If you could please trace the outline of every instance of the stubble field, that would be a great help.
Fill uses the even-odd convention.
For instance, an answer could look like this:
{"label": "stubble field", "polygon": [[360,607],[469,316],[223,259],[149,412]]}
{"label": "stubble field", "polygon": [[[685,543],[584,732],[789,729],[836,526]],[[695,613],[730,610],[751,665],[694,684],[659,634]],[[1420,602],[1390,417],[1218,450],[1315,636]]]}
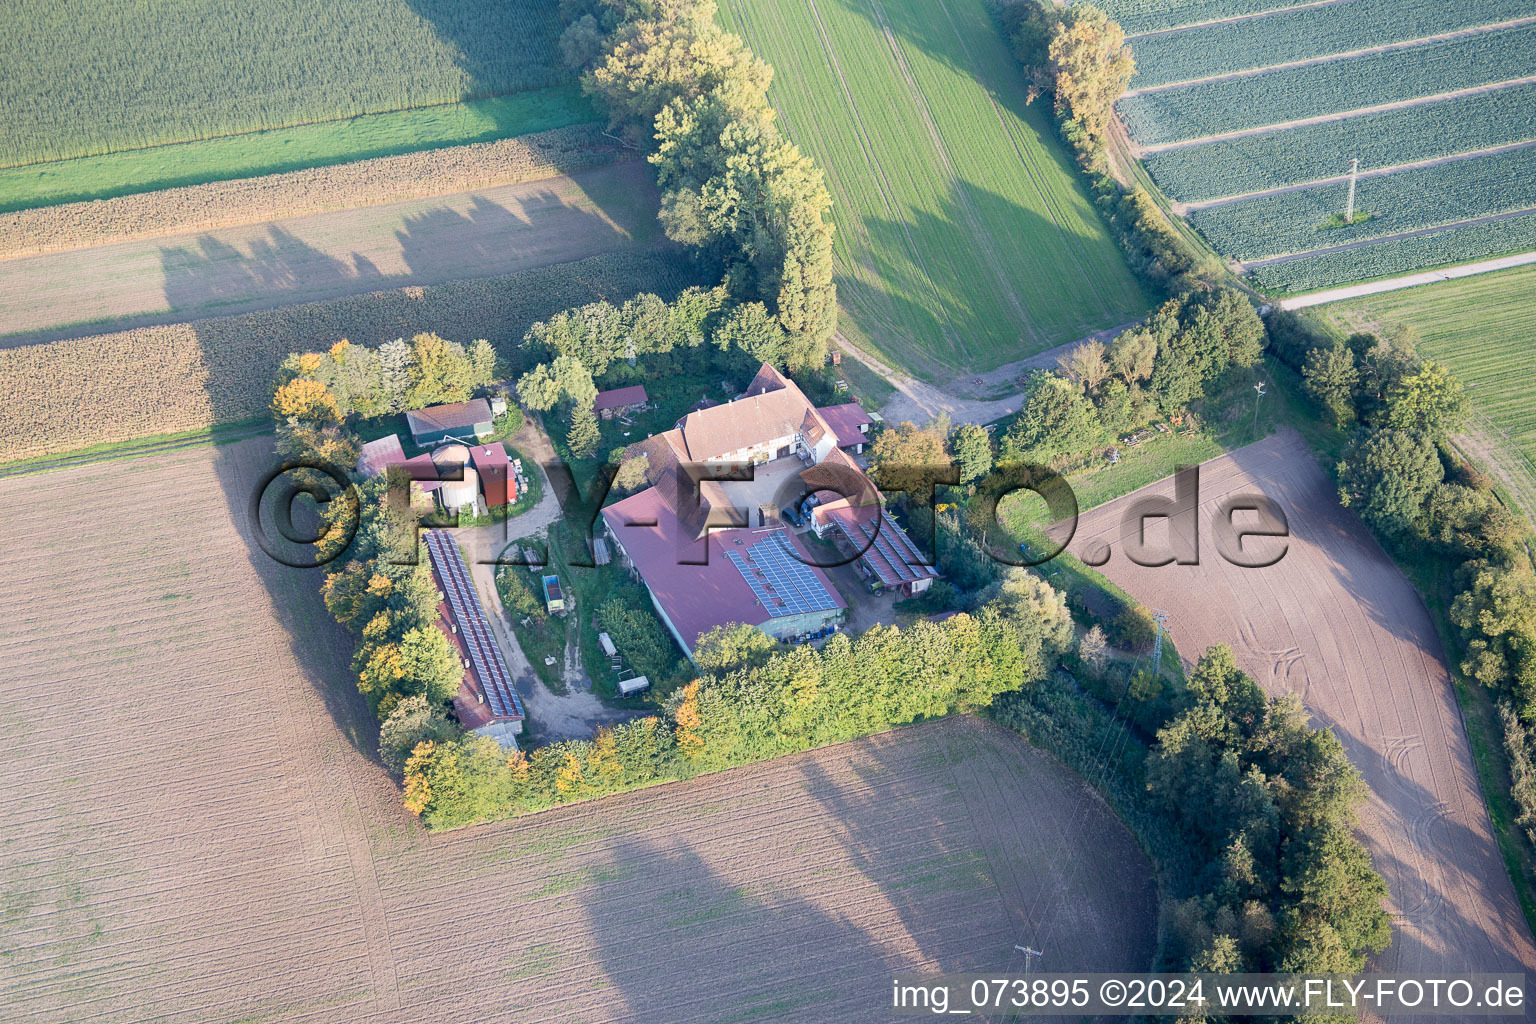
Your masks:
{"label": "stubble field", "polygon": [[403,286],[433,286],[455,279],[500,276],[646,244],[658,238],[655,188],[642,162],[626,161],[562,176],[439,196],[0,261],[0,343],[37,340],[302,304]]}
{"label": "stubble field", "polygon": [[[1127,558],[1121,543],[1121,519],[1130,504],[1150,494],[1173,494],[1168,480],[1084,514],[1070,549],[1080,557],[1110,543],[1113,553],[1102,571],[1141,602],[1169,613],[1169,630],[1187,660],[1214,643],[1231,643],[1239,665],[1272,694],[1296,692],[1318,723],[1333,728],[1371,790],[1362,814],[1363,841],[1390,887],[1394,945],[1376,961],[1385,973],[1530,971],[1536,968],[1536,949],[1494,841],[1439,639],[1419,597],[1353,514],[1339,506],[1332,484],[1298,435],[1288,430],[1201,466],[1198,565],[1138,566]],[[1211,520],[1224,497],[1258,493],[1277,501],[1290,523],[1285,555],[1268,569],[1240,568],[1225,561],[1215,550]],[[1167,521],[1148,520],[1147,536],[1166,551]],[[1274,540],[1249,540],[1258,553],[1279,551]]]}
{"label": "stubble field", "polygon": [[322,612],[311,575],[274,566],[251,545],[241,508],[272,458],[263,440],[0,481],[7,517],[0,567],[10,584],[0,592],[0,813],[9,824],[0,847],[0,1001],[8,1021],[547,1021],[882,1020],[893,969],[1003,970],[1016,942],[1045,943],[1054,970],[1145,969],[1151,956],[1156,906],[1147,866],[1127,832],[1079,779],[1011,734],[972,719],[957,719],[500,825],[428,837],[400,809],[398,792],[371,758],[370,723],[345,669],[350,641]]}

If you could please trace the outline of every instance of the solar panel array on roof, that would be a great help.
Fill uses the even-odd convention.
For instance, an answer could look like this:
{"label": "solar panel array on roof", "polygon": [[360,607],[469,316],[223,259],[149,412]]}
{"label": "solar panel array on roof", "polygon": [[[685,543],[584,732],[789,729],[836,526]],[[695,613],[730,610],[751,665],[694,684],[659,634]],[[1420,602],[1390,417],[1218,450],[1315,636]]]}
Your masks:
{"label": "solar panel array on roof", "polygon": [[426,530],[424,535],[430,559],[444,588],[450,612],[457,626],[472,667],[493,713],[500,718],[524,718],[524,712],[501,651],[493,636],[457,545],[449,534],[436,530]]}
{"label": "solar panel array on roof", "polygon": [[782,531],[776,531],[741,551],[727,551],[726,556],[737,568],[761,604],[772,617],[836,609],[839,605],[809,566],[796,557]]}
{"label": "solar panel array on roof", "polygon": [[837,518],[836,522],[846,533],[850,533],[850,541],[863,550],[863,558],[885,585],[897,585],[935,576],[933,569],[921,563],[925,561],[911,540],[883,507],[878,529],[866,522],[855,512]]}

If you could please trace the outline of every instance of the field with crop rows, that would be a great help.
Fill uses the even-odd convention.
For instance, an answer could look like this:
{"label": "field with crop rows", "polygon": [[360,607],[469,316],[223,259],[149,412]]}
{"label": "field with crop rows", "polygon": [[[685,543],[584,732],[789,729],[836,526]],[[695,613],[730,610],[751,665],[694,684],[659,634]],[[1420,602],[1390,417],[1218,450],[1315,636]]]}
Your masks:
{"label": "field with crop rows", "polygon": [[[1489,425],[1488,433],[1522,466],[1524,479],[1536,477],[1536,350],[1536,265],[1418,287],[1320,306],[1311,313],[1341,333],[1393,325],[1411,326],[1419,336],[1420,353],[1446,362],[1468,386],[1476,418]],[[1536,515],[1536,505],[1526,510]]]}
{"label": "field with crop rows", "polygon": [[1361,179],[1356,190],[1356,215],[1368,214],[1370,219],[1349,226],[1323,227],[1329,215],[1341,212],[1346,198],[1346,182],[1278,193],[1194,210],[1188,218],[1222,253],[1244,261],[1311,250],[1536,206],[1536,144],[1517,149]]}
{"label": "field with crop rows", "polygon": [[[698,281],[675,249],[627,250],[499,278],[459,281],[432,287],[409,287],[275,310],[0,349],[0,462],[266,416],[274,373],[286,353],[324,347],[343,337],[368,346],[430,330],[455,341],[488,338],[508,360],[520,359],[518,344],[529,325],[560,310],[599,299],[622,301],[643,290],[669,295]],[[131,367],[134,387],[121,386]]]}
{"label": "field with crop rows", "polygon": [[1104,0],[1096,4],[1120,24],[1129,36],[1217,20],[1251,16],[1268,11],[1294,6],[1296,0]]}
{"label": "field with crop rows", "polygon": [[1525,213],[1489,222],[1436,230],[1339,251],[1319,253],[1255,266],[1249,272],[1250,279],[1261,288],[1281,294],[1317,291],[1337,284],[1412,273],[1422,269],[1476,261],[1536,249],[1536,213]]}
{"label": "field with crop rows", "polygon": [[264,0],[238,5],[174,4],[104,4],[83,0],[47,4],[7,3],[0,62],[8,70],[0,85],[0,165],[31,163],[463,100],[545,87],[568,80],[554,45],[562,28],[555,0],[476,0],[458,5],[412,3],[405,0]]}
{"label": "field with crop rows", "polygon": [[258,549],[245,508],[275,461],[267,438],[0,481],[0,502],[23,523],[47,524],[0,545],[4,672],[0,674],[0,813],[10,825],[0,849],[0,998],[7,1024],[176,1024],[539,1021],[549,1024],[889,1021],[890,973],[1017,970],[1016,941],[1033,935],[1063,971],[1150,970],[1157,931],[1157,885],[1131,834],[1082,779],[1002,728],[962,717],[512,821],[429,836],[401,808],[399,791],[373,757],[375,724],[347,666],[354,639],[325,613],[315,573],[278,566]]}
{"label": "field with crop rows", "polygon": [[557,42],[563,27],[556,0],[471,0],[456,4],[402,0],[263,0],[242,4],[104,4],[83,0],[31,5],[7,0],[0,43],[0,173],[0,210],[268,173],[503,137],[596,119],[560,60]]}
{"label": "field with crop rows", "polygon": [[981,0],[725,0],[720,19],[777,69],[771,96],[788,135],[825,167],[833,195],[839,297],[845,313],[886,357],[932,380],[997,366],[1138,317],[1148,304],[1083,191],[1042,106],[1026,107],[1022,80]]}
{"label": "field with crop rows", "polygon": [[1350,0],[1344,3],[1277,11],[1263,17],[1132,39],[1139,67],[1130,87],[1138,89],[1420,39],[1476,27],[1536,16],[1536,0],[1459,0],[1455,3],[1406,4],[1401,0]]}
{"label": "field with crop rows", "polygon": [[[1413,0],[1338,0],[1276,8],[1271,5],[1125,2],[1109,7],[1149,34],[1130,37],[1139,72],[1116,108],[1153,181],[1220,254],[1252,271],[1257,285],[1294,292],[1499,255],[1525,244],[1527,222],[1507,217],[1536,205],[1536,0],[1477,0],[1462,4],[1423,4]],[[1351,159],[1361,170],[1352,223],[1343,224]]]}
{"label": "field with crop rows", "polygon": [[1332,62],[1129,95],[1116,106],[1136,142],[1149,146],[1249,129],[1423,97],[1536,75],[1536,26],[1525,26]]}
{"label": "field with crop rows", "polygon": [[1336,176],[1347,172],[1348,162],[1341,153],[1357,158],[1366,171],[1536,139],[1536,82],[1274,132],[1246,135],[1227,140],[1155,151],[1143,160],[1159,187],[1187,203],[1238,195]]}

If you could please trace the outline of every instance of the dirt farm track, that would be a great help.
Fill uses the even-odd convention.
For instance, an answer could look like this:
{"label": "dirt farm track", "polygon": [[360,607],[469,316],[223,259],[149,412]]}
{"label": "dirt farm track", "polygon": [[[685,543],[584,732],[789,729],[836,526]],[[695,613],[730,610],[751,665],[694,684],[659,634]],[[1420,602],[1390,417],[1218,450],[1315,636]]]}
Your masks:
{"label": "dirt farm track", "polygon": [[[1298,435],[1287,431],[1201,466],[1198,565],[1138,566],[1124,552],[1120,524],[1128,505],[1149,494],[1173,494],[1169,480],[1085,514],[1069,550],[1090,557],[1107,542],[1113,551],[1102,571],[1142,602],[1168,612],[1171,633],[1187,663],[1213,643],[1230,642],[1240,665],[1272,693],[1296,692],[1316,721],[1333,727],[1371,789],[1362,823],[1365,843],[1392,893],[1393,945],[1376,966],[1391,973],[1536,971],[1536,950],[1496,847],[1440,645],[1423,602],[1354,515],[1339,506],[1332,484]],[[1216,507],[1229,495],[1258,493],[1279,502],[1292,534],[1284,556],[1270,568],[1241,568],[1218,555],[1211,526]],[[1166,552],[1167,520],[1148,520],[1147,539]],[[1257,551],[1274,553],[1274,539],[1253,538]]]}
{"label": "dirt farm track", "polygon": [[508,823],[428,837],[399,807],[398,792],[371,756],[367,713],[347,676],[348,640],[325,619],[312,575],[271,564],[246,537],[247,492],[271,464],[270,439],[258,439],[1,480],[0,708],[0,1020],[22,1022],[359,1021],[882,1021],[893,969],[1018,969],[1015,942],[1046,942],[1053,970],[1145,969],[1152,953],[1156,908],[1148,867],[1128,833],[1077,777],[1001,728],[962,718]]}

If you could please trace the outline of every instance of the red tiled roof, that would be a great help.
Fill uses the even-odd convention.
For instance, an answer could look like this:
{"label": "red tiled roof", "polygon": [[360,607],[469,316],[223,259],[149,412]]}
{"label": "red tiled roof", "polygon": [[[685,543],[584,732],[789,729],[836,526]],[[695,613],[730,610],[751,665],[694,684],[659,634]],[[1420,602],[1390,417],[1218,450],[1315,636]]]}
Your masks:
{"label": "red tiled roof", "polygon": [[857,401],[830,407],[822,407],[816,410],[835,433],[839,447],[849,447],[862,443],[867,443],[869,439],[861,428],[869,426],[872,422]]}
{"label": "red tiled roof", "polygon": [[[812,558],[783,527],[711,531],[705,540],[695,540],[693,534],[685,531],[658,487],[650,487],[603,510],[605,520],[680,636],[692,647],[699,636],[718,625],[734,622],[762,625],[771,620],[773,612],[762,605],[739,569],[725,555],[726,551],[763,540],[769,533],[780,532],[807,563]],[[847,607],[822,569],[808,565],[809,571],[827,591],[837,608]],[[707,564],[678,564],[685,560]]]}
{"label": "red tiled roof", "polygon": [[647,401],[647,395],[643,385],[634,385],[621,388],[607,390],[598,393],[594,405],[595,411],[601,412],[610,409],[623,408],[632,405],[641,404]]}
{"label": "red tiled roof", "polygon": [[358,472],[365,478],[370,478],[384,471],[391,466],[406,464],[406,458],[398,435],[391,434],[365,443],[360,449],[358,463]]}
{"label": "red tiled roof", "polygon": [[430,454],[424,454],[405,460],[401,463],[409,472],[414,486],[419,490],[425,492],[433,492],[440,488],[442,483],[438,475],[438,469]]}

